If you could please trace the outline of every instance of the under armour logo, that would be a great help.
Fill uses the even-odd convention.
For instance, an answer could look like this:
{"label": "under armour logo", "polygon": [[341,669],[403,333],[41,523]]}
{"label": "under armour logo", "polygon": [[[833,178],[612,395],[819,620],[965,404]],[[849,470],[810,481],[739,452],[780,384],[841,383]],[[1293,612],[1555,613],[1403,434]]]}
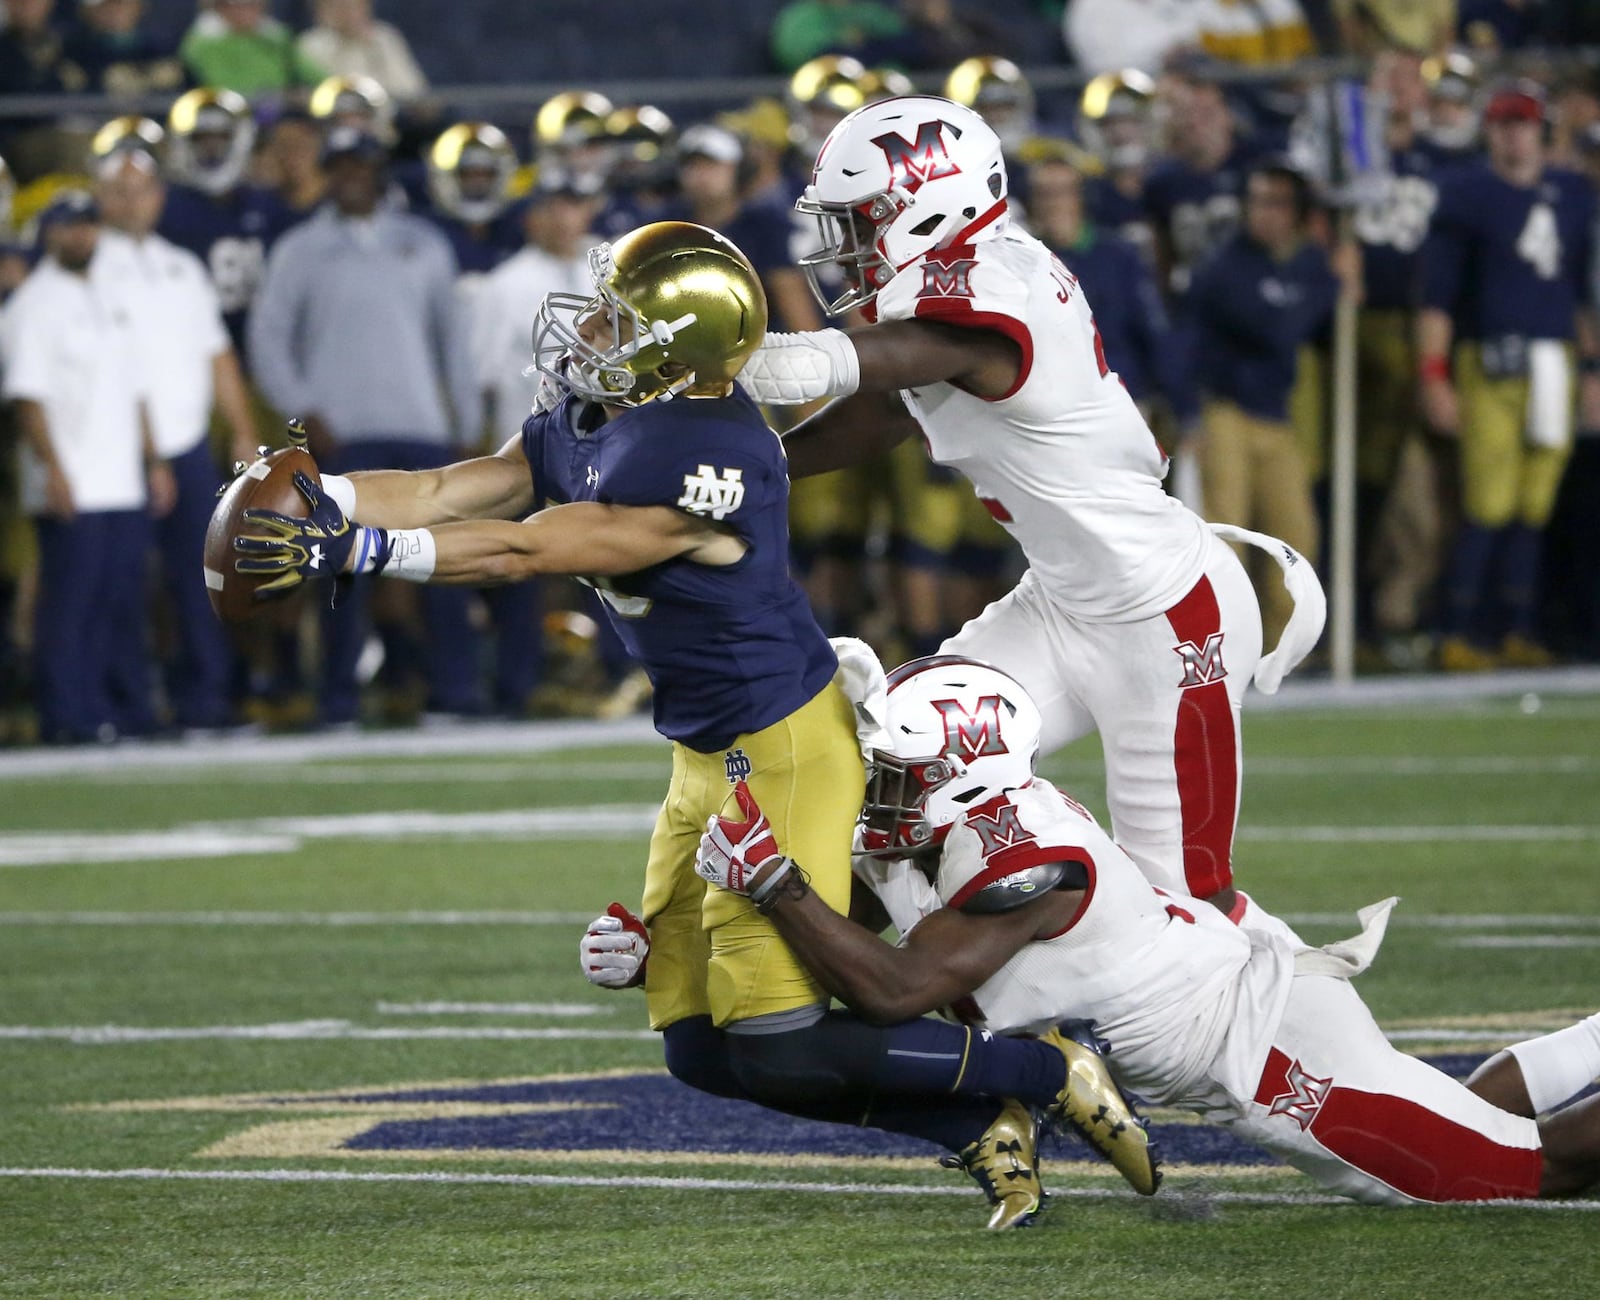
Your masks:
{"label": "under armour logo", "polygon": [[1319,1078],[1309,1075],[1297,1060],[1293,1060],[1283,1074],[1284,1089],[1271,1099],[1268,1112],[1273,1115],[1286,1115],[1297,1123],[1303,1130],[1308,1129],[1324,1102],[1331,1087],[1331,1077]]}
{"label": "under armour logo", "polygon": [[320,544],[313,544],[310,551],[309,562],[309,567],[313,570],[318,570],[322,565],[324,558],[322,548]]}
{"label": "under armour logo", "polygon": [[725,753],[725,769],[727,781],[731,785],[736,785],[749,777],[753,769],[753,764],[742,748],[737,748]]}
{"label": "under armour logo", "polygon": [[719,521],[738,509],[744,499],[745,487],[742,481],[742,469],[726,469],[717,474],[710,465],[698,465],[696,473],[684,475],[683,494],[676,503],[678,507],[696,515],[708,516]]}
{"label": "under armour logo", "polygon": [[586,470],[585,480],[588,487],[593,488],[597,486],[599,481],[599,472],[592,466],[588,466]]}
{"label": "under armour logo", "polygon": [[1173,648],[1184,663],[1184,675],[1179,684],[1180,688],[1209,684],[1220,681],[1228,675],[1222,657],[1223,632],[1216,632],[1207,637],[1203,648],[1198,647],[1191,641],[1184,641]]}

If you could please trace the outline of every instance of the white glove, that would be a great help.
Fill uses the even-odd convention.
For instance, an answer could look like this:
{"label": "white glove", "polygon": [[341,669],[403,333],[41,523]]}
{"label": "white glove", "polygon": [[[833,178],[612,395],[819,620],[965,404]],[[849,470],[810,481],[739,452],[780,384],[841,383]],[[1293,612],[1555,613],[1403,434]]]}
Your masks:
{"label": "white glove", "polygon": [[701,838],[695,865],[696,873],[716,886],[746,896],[751,894],[751,881],[767,863],[782,860],[770,823],[760,809],[745,783],[741,781],[734,789],[740,815],[739,819],[712,816],[708,821],[708,830]]}
{"label": "white glove", "polygon": [[631,987],[642,982],[650,947],[648,933],[642,921],[619,903],[612,903],[605,914],[592,921],[580,941],[580,966],[586,979],[597,986],[616,989]]}

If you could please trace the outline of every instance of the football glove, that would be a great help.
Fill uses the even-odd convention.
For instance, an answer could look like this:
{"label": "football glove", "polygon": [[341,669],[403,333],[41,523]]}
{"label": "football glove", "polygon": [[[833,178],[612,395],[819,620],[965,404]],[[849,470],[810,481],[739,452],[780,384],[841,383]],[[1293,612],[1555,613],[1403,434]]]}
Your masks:
{"label": "football glove", "polygon": [[741,781],[734,787],[740,818],[713,816],[708,820],[706,832],[701,838],[695,866],[697,874],[718,887],[746,896],[750,895],[754,878],[769,864],[783,861],[770,824],[745,783]]}
{"label": "football glove", "polygon": [[233,546],[240,555],[234,567],[239,573],[276,576],[256,588],[256,599],[269,599],[309,578],[338,576],[347,569],[355,542],[376,531],[353,527],[337,503],[303,472],[296,472],[292,481],[310,507],[310,514],[302,519],[263,509],[245,510],[242,520],[257,531],[236,536]]}
{"label": "football glove", "polygon": [[604,914],[591,922],[580,942],[580,965],[586,979],[597,986],[616,989],[632,987],[643,982],[650,945],[647,929],[641,920],[620,903],[612,902]]}

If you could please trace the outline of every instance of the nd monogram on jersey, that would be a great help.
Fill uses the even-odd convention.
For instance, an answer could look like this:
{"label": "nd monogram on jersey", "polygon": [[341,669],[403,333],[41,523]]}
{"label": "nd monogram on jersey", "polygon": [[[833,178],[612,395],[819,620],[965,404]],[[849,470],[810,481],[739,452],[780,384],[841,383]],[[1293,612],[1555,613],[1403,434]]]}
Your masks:
{"label": "nd monogram on jersey", "polygon": [[991,512],[1017,540],[1046,591],[1072,616],[1100,622],[1133,621],[1163,612],[1189,591],[1205,569],[1206,535],[1202,521],[1161,488],[1167,459],[1122,383],[1106,365],[1090,306],[1072,273],[1037,239],[1009,232],[984,242],[939,250],[892,279],[876,300],[879,319],[918,318],[998,331],[1017,343],[1023,364],[1016,388],[1003,398],[988,402],[945,382],[902,393],[936,461],[963,472]]}
{"label": "nd monogram on jersey", "polygon": [[716,472],[711,465],[700,464],[694,473],[683,475],[683,493],[676,503],[678,507],[698,516],[707,516],[719,522],[739,508],[745,497],[742,468],[731,468]]}

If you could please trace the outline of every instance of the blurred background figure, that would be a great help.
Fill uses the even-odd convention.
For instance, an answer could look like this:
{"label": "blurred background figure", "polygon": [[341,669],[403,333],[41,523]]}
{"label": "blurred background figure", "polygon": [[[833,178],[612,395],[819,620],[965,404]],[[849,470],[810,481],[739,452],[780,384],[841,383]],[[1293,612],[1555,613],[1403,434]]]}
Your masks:
{"label": "blurred background figure", "polygon": [[176,491],[173,507],[155,523],[155,539],[170,618],[172,651],[164,656],[166,692],[173,723],[182,730],[215,730],[232,724],[233,657],[227,633],[211,612],[204,584],[194,580],[201,569],[205,533],[223,478],[208,434],[214,404],[228,427],[229,460],[251,460],[258,441],[240,368],[225,329],[216,292],[200,260],[154,233],[166,193],[153,156],[129,148],[102,158],[96,173],[96,192],[105,225],[95,257],[94,278],[131,323],[136,363],[146,388],[146,407],[155,451],[170,467]]}
{"label": "blurred background figure", "polygon": [[118,97],[162,93],[175,94],[186,86],[186,73],[175,46],[146,30],[144,0],[78,0],[76,20],[67,37],[64,56],[80,68],[86,79],[86,88]]}
{"label": "blurred background figure", "polygon": [[157,725],[147,642],[144,576],[152,515],[165,515],[174,497],[171,472],[153,445],[144,404],[146,385],[136,353],[135,322],[94,272],[101,220],[92,195],[79,189],[59,193],[38,219],[46,256],[8,302],[0,322],[5,396],[14,402],[22,446],[22,503],[35,524],[39,551],[39,588],[31,643],[41,738],[50,743],[84,743],[152,733]]}
{"label": "blurred background figure", "polygon": [[532,156],[535,168],[552,165],[569,174],[595,178],[603,182],[612,160],[614,137],[608,133],[607,122],[614,106],[607,97],[597,92],[578,90],[560,92],[541,104],[534,117],[531,129]]}
{"label": "blurred background figure", "polygon": [[[387,152],[378,137],[348,126],[330,131],[323,153],[330,202],[281,238],[271,255],[250,324],[251,355],[257,378],[277,409],[303,415],[319,466],[341,473],[359,469],[426,469],[446,464],[476,445],[482,427],[481,402],[466,323],[455,292],[456,264],[446,239],[426,220],[384,204]],[[477,674],[477,644],[469,619],[470,591],[430,587],[419,594],[427,645],[409,644],[400,612],[386,624],[386,663],[392,680],[405,680],[421,659],[427,682],[426,713],[474,716],[484,711]],[[329,726],[355,723],[360,711],[358,668],[367,634],[367,605],[372,584],[358,584],[325,618],[321,717]]]}
{"label": "blurred background figure", "polygon": [[1132,68],[1153,76],[1161,71],[1171,53],[1199,45],[1203,4],[1175,3],[1171,0],[1071,0],[1064,10],[1062,34],[1068,51],[1076,65],[1090,76]]}
{"label": "blurred background figure", "polygon": [[461,275],[457,286],[467,293],[475,292],[479,281],[520,247],[524,239],[516,213],[512,212],[510,188],[517,166],[515,150],[503,132],[491,123],[472,121],[454,124],[443,132],[428,151],[426,165],[428,203],[423,213],[443,232],[450,243]]}
{"label": "blurred background figure", "polygon": [[1349,53],[1370,57],[1386,52],[1397,52],[1417,57],[1446,55],[1455,39],[1457,24],[1457,0],[1332,0],[1332,8],[1345,49]]}
{"label": "blurred background figure", "polygon": [[1444,160],[1464,161],[1475,152],[1478,141],[1479,122],[1477,101],[1481,78],[1477,63],[1466,53],[1454,52],[1425,60],[1422,70],[1427,86],[1427,120],[1422,135]]}
{"label": "blurred background figure", "polygon": [[391,98],[403,100],[420,96],[428,90],[428,78],[416,62],[405,36],[395,27],[374,17],[373,0],[315,0],[315,24],[298,37],[297,50],[309,63],[345,78],[369,78],[383,88]]}
{"label": "blurred background figure", "polygon": [[307,216],[322,200],[326,191],[326,177],[321,166],[322,129],[305,109],[289,109],[280,113],[267,128],[265,145],[257,159],[257,173],[284,206],[286,220],[291,224]]}
{"label": "blurred background figure", "polygon": [[[1315,564],[1319,532],[1307,463],[1289,420],[1289,400],[1296,381],[1301,347],[1326,325],[1341,290],[1358,300],[1360,267],[1351,247],[1342,250],[1338,277],[1323,250],[1307,238],[1313,200],[1307,178],[1284,163],[1269,159],[1249,171],[1242,227],[1197,271],[1188,302],[1195,333],[1195,376],[1205,398],[1200,465],[1207,518],[1265,532],[1288,543]],[[1264,644],[1275,645],[1294,605],[1274,564],[1262,552],[1240,554],[1252,573],[1262,610]]]}
{"label": "blurred background figure", "polygon": [[[84,92],[89,80],[81,67],[67,57],[63,35],[53,18],[57,0],[0,0],[0,15],[6,20],[0,27],[0,92],[19,95],[43,95]],[[50,115],[28,115],[0,119],[0,152],[4,152],[14,173],[25,181],[54,170],[64,142],[60,126]]]}
{"label": "blurred background figure", "polygon": [[1145,197],[1146,176],[1158,153],[1155,122],[1156,82],[1140,71],[1132,68],[1099,74],[1086,85],[1079,101],[1077,123],[1078,136],[1099,164],[1098,174],[1085,178],[1087,210],[1098,225],[1134,245],[1152,268],[1158,265],[1155,233],[1148,214]]}
{"label": "blurred background figure", "polygon": [[314,85],[327,75],[327,70],[298,51],[294,31],[271,16],[268,0],[214,0],[210,7],[202,9],[180,45],[180,54],[191,78],[197,85],[227,88],[248,97]]}
{"label": "blurred background figure", "polygon": [[341,127],[354,128],[374,135],[387,146],[393,145],[395,135],[394,106],[389,93],[379,81],[365,76],[331,75],[321,80],[312,88],[307,103],[309,113],[325,132]]}
{"label": "blurred background figure", "polygon": [[604,119],[605,163],[599,168],[569,170],[558,160],[552,160],[552,169],[579,184],[602,188],[609,197],[595,223],[595,230],[606,238],[614,238],[659,218],[675,195],[677,182],[676,127],[669,115],[653,105],[615,107]]}
{"label": "blurred background figure", "polygon": [[973,56],[997,54],[1008,49],[1003,30],[972,7],[959,8],[952,0],[899,0],[898,11],[905,27],[898,34],[868,39],[859,50],[864,62],[873,65],[888,64],[911,71],[947,69]]}
{"label": "blurred background figure", "polygon": [[250,107],[241,95],[225,88],[209,87],[188,91],[175,102],[168,116],[167,168],[172,178],[158,230],[164,238],[196,255],[210,273],[234,347],[248,365],[247,321],[263,272],[267,250],[294,219],[278,195],[246,180],[258,132]]}
{"label": "blurred background figure", "polygon": [[1038,128],[1035,96],[1031,85],[1018,67],[1007,58],[988,54],[968,57],[955,64],[946,78],[942,92],[945,97],[978,111],[1000,138],[1008,162],[1018,158],[1025,144],[1036,135]]}
{"label": "blurred background figure", "polygon": [[[1463,520],[1447,570],[1439,665],[1449,671],[1475,671],[1503,664],[1530,667],[1550,662],[1536,625],[1542,543],[1572,442],[1574,394],[1580,363],[1591,371],[1600,363],[1590,288],[1595,215],[1595,191],[1585,176],[1548,166],[1545,154],[1545,105],[1538,85],[1521,81],[1496,90],[1483,111],[1487,159],[1458,166],[1443,178],[1423,257],[1423,299],[1416,331],[1423,412],[1435,429],[1459,437]],[[1600,380],[1584,374],[1585,413],[1600,410]]]}

